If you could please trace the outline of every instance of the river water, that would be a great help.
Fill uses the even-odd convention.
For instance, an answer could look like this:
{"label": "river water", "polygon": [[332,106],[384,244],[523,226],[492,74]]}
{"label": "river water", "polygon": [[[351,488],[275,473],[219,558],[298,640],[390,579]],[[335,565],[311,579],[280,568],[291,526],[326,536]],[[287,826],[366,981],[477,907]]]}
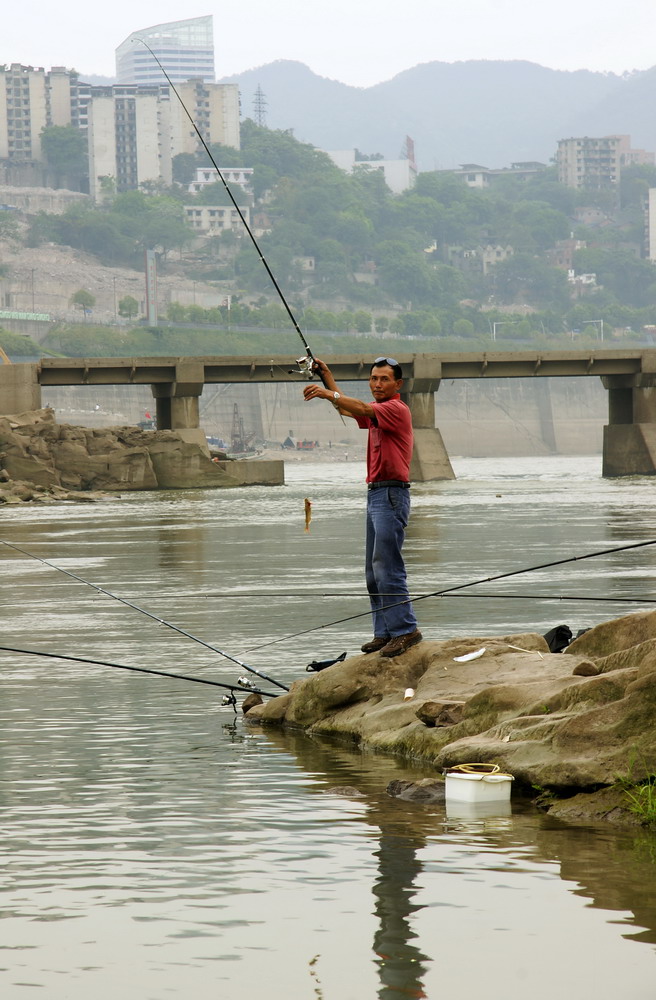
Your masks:
{"label": "river water", "polygon": [[[220,688],[107,667],[4,650],[0,655],[0,843],[3,855],[0,993],[4,1000],[42,996],[52,1000],[188,1000],[360,1000],[457,995],[505,1000],[567,998],[650,1000],[656,995],[656,837],[647,832],[563,826],[519,800],[484,817],[390,798],[385,789],[391,779],[430,775],[429,767],[327,741],[250,727],[222,701]],[[370,634],[362,583],[364,474],[360,463],[290,465],[285,487],[130,495],[100,505],[3,508],[0,537],[25,552],[1,545],[2,646],[87,658],[233,683],[245,669],[141,612],[166,621],[284,683],[304,675],[307,662],[355,652]],[[414,595],[656,537],[655,481],[643,478],[603,481],[595,458],[453,459],[457,481],[415,486],[406,557]],[[654,597],[655,545],[482,584],[457,596],[418,600],[416,610],[426,637],[503,634],[569,624],[573,631],[646,605],[619,602]],[[313,500],[311,531],[304,532],[304,497]],[[338,785],[356,787],[359,798],[334,791]],[[123,604],[79,580],[125,599]]]}

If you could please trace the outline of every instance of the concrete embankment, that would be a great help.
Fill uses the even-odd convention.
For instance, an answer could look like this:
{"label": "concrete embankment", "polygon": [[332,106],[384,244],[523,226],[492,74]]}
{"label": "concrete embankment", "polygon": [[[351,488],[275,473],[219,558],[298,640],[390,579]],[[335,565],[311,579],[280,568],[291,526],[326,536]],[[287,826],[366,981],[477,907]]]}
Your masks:
{"label": "concrete embankment", "polygon": [[[299,728],[312,733],[339,736],[361,745],[432,762],[437,772],[461,763],[494,763],[514,776],[517,788],[536,795],[536,789],[548,792],[549,812],[566,819],[636,823],[619,778],[641,783],[656,770],[656,611],[629,615],[597,626],[576,639],[563,653],[551,653],[543,635],[531,634],[424,641],[392,661],[375,654],[355,656],[293,684],[289,693],[248,710],[246,718],[254,723]],[[481,651],[479,656],[463,661],[457,658]]]}

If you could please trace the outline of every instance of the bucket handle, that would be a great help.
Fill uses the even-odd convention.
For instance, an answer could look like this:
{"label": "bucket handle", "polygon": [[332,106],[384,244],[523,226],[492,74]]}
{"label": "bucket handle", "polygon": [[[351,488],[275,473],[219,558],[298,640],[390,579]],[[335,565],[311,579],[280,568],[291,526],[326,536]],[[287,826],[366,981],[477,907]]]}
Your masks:
{"label": "bucket handle", "polygon": [[463,773],[494,774],[500,772],[500,766],[496,764],[486,763],[470,763],[455,765],[451,767],[445,768],[443,773],[451,773],[456,772]]}

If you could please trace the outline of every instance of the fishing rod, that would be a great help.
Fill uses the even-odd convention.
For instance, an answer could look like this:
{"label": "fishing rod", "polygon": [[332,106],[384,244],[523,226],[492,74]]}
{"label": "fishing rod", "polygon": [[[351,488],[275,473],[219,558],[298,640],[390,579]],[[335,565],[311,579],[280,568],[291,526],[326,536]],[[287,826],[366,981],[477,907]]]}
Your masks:
{"label": "fishing rod", "polygon": [[[35,650],[23,649],[6,646],[0,646],[0,650],[25,655],[53,658],[63,660],[96,665],[160,676],[218,687],[230,691],[233,696],[236,691],[244,691],[244,686],[240,684],[234,685],[186,675],[161,671],[155,669],[132,666],[106,661]],[[277,694],[269,692],[254,687],[249,684],[246,688],[249,692],[268,697],[277,697]],[[226,703],[235,704],[231,701]]]}
{"label": "fishing rod", "polygon": [[518,600],[526,600],[560,602],[564,601],[573,602],[642,604],[656,604],[656,598],[636,597],[600,597],[564,594],[551,595],[545,594],[510,594],[504,593],[482,594],[453,593],[441,595],[445,598],[461,598],[485,600],[493,599]]}
{"label": "fishing rod", "polygon": [[325,386],[325,380],[320,370],[315,368],[315,359],[310,347],[280,286],[263,253],[254,234],[251,229],[229,186],[216,162],[205,139],[162,63],[147,42],[139,36],[134,36],[134,41],[139,42],[145,46],[157,64],[171,89],[175,95],[191,124],[197,137],[210,160],[238,216],[252,243],[257,254],[283,305],[296,332],[299,336],[305,349],[305,356],[295,360],[298,366],[298,374],[302,374],[311,380],[318,374]]}
{"label": "fishing rod", "polygon": [[227,659],[250,672],[286,691],[290,690],[287,686],[230,654],[164,619],[155,615],[130,601],[82,578],[75,574],[6,540],[0,539],[0,543],[21,553],[65,575],[105,596],[117,601],[145,615],[159,624],[169,628]]}
{"label": "fishing rod", "polygon": [[[536,572],[540,570],[634,549],[656,544],[656,539],[653,539],[599,551],[552,561],[471,581],[386,605],[380,610],[385,610],[433,598],[448,596],[456,596],[454,592],[477,585],[496,581],[514,576]],[[366,611],[278,638],[254,647],[250,647],[243,652],[251,652],[268,646],[362,618],[371,615],[371,609]],[[479,595],[483,597],[488,595]]]}

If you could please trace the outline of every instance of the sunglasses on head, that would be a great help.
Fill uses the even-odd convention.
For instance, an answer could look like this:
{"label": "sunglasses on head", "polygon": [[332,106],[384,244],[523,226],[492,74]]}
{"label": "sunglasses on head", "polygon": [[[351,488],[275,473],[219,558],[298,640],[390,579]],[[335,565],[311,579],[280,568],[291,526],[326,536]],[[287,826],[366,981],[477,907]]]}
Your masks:
{"label": "sunglasses on head", "polygon": [[385,363],[392,367],[400,367],[398,361],[392,358],[386,357],[379,357],[374,360],[373,364],[374,366],[379,365]]}

